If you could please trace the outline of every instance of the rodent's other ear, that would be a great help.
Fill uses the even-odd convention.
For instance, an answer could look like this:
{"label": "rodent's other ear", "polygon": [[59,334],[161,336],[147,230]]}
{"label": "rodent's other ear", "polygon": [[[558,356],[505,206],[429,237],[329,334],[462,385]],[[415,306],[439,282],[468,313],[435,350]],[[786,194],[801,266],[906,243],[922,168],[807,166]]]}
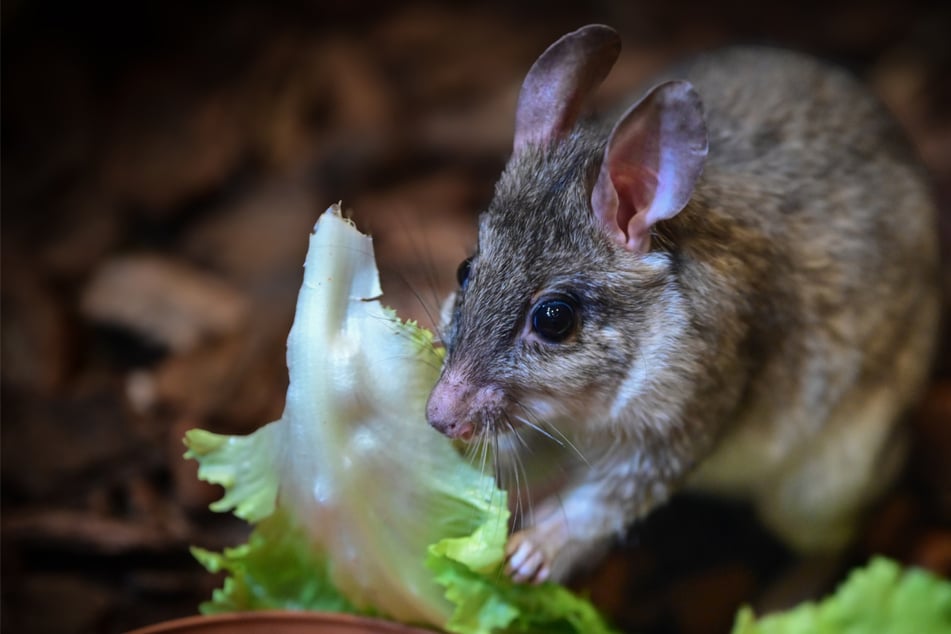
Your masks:
{"label": "rodent's other ear", "polygon": [[645,253],[649,248],[649,229],[656,222],[673,217],[687,204],[704,165],[708,149],[707,132],[700,98],[688,81],[669,81],[655,87],[640,101],[629,109],[615,126],[609,138],[598,178],[592,191],[591,202],[594,215],[610,236],[632,251]]}
{"label": "rodent's other ear", "polygon": [[573,126],[579,114],[585,97],[601,83],[617,59],[621,45],[619,36],[612,28],[602,25],[589,25],[563,36],[549,47],[532,66],[522,85],[518,100],[514,141],[515,152],[529,144],[546,144],[567,134]]}

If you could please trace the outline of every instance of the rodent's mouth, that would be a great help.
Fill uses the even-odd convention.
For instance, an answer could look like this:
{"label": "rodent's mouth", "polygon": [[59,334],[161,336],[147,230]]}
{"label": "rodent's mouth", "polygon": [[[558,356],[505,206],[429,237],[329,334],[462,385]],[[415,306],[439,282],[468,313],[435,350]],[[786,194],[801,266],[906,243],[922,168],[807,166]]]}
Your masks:
{"label": "rodent's mouth", "polygon": [[452,439],[468,444],[488,441],[495,442],[502,440],[506,442],[511,439],[514,444],[517,440],[524,427],[522,423],[514,421],[508,422],[470,422],[459,424],[443,432]]}
{"label": "rodent's mouth", "polygon": [[470,421],[459,426],[454,437],[465,442],[471,442],[476,435],[475,429],[477,428]]}

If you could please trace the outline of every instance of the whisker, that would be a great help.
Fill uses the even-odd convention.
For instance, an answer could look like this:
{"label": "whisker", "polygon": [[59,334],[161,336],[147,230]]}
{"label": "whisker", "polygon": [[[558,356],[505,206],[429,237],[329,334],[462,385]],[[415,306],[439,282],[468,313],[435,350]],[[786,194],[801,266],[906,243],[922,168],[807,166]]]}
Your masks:
{"label": "whisker", "polygon": [[590,467],[590,463],[587,458],[575,444],[560,430],[554,425],[550,424],[546,426],[552,432],[558,435],[567,446],[577,455],[579,459]]}
{"label": "whisker", "polygon": [[[483,426],[479,431],[478,442],[480,449],[480,473],[485,477],[487,470],[486,468],[489,461],[489,444],[490,440],[488,430]],[[492,468],[494,477],[495,466],[493,458]]]}
{"label": "whisker", "polygon": [[484,453],[482,450],[482,440],[480,435],[475,442],[468,443],[466,446],[466,454],[467,460],[471,463],[479,465],[480,474],[485,475],[485,466]]}
{"label": "whisker", "polygon": [[531,450],[531,446],[525,440],[517,427],[507,415],[503,420],[506,427],[516,439],[517,443],[510,453],[512,474],[515,481],[514,490],[515,499],[514,518],[522,525],[526,516],[530,521],[534,514],[530,483],[527,471],[519,449]]}
{"label": "whisker", "polygon": [[560,437],[563,441],[578,457],[586,466],[590,467],[592,465],[587,458],[575,444],[562,432],[554,425],[548,425],[549,428]]}
{"label": "whisker", "polygon": [[516,419],[533,429],[560,446],[570,448],[586,466],[591,466],[591,464],[578,447],[560,430],[554,425],[541,422],[536,423],[531,421],[528,417],[532,415],[532,411],[517,399],[513,401],[525,414],[525,416],[520,416]]}
{"label": "whisker", "polygon": [[[406,215],[398,212],[396,216],[401,228],[404,232],[413,250],[422,255],[424,270],[426,274],[428,284],[431,291],[431,296],[432,305],[439,307],[441,302],[438,292],[439,286],[439,280],[437,270],[430,245],[424,242],[417,240],[419,234],[412,230],[410,226],[407,222]],[[427,314],[431,322],[438,328],[438,321],[434,320],[427,309]]]}
{"label": "whisker", "polygon": [[534,423],[522,416],[516,416],[515,419],[554,442],[560,446],[565,446],[565,443],[554,436],[539,425]]}
{"label": "whisker", "polygon": [[[402,272],[392,267],[387,266],[380,269],[381,274],[385,273],[401,283],[411,294],[425,314],[428,322],[432,329],[436,329],[439,323],[438,314],[438,310],[434,309],[432,305],[427,302]],[[438,301],[434,304],[438,307]],[[385,296],[383,302],[385,305]]]}
{"label": "whisker", "polygon": [[[500,434],[497,431],[493,436],[493,443],[495,454],[495,462],[498,486],[507,492],[509,497],[508,501],[511,505],[512,488],[510,484],[506,468],[508,464],[507,460],[504,460],[499,443]],[[515,495],[515,507],[513,511],[513,519],[520,516],[520,504],[521,500],[519,492],[519,485],[518,472],[515,470],[514,477],[516,482]]]}
{"label": "whisker", "polygon": [[[507,522],[504,528],[507,535],[511,527],[510,519],[507,519],[507,513],[509,501],[507,489],[499,476],[501,472],[501,455],[499,449],[499,435],[497,429],[493,426],[490,433],[493,450],[492,461],[493,459],[493,467],[496,474],[495,487],[493,490],[493,496],[503,496],[505,504],[501,505],[500,510],[496,517],[496,530],[499,530],[503,521]],[[500,566],[497,573],[504,576],[504,566]],[[486,445],[488,447],[489,440],[487,438]]]}

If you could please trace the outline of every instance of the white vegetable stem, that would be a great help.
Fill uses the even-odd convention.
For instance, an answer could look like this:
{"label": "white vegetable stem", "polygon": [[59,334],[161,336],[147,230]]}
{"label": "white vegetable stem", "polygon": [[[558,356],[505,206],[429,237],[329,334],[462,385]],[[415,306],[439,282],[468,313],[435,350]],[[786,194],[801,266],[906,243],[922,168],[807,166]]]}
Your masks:
{"label": "white vegetable stem", "polygon": [[275,456],[282,471],[278,505],[291,510],[304,525],[318,548],[329,553],[333,581],[356,605],[371,606],[399,620],[444,625],[452,609],[424,566],[427,546],[440,538],[439,528],[429,521],[436,472],[452,447],[425,423],[425,399],[438,374],[439,360],[429,341],[405,326],[377,300],[381,291],[370,238],[359,233],[335,205],[320,217],[311,238],[294,324],[288,339],[289,386],[285,410],[280,422]]}

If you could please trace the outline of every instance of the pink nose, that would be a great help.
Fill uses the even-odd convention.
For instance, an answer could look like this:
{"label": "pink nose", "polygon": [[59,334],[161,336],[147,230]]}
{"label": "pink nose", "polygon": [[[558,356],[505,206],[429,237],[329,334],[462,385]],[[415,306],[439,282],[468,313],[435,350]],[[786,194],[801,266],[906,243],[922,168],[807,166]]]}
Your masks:
{"label": "pink nose", "polygon": [[472,388],[467,384],[454,380],[447,374],[438,381],[430,395],[427,405],[427,419],[432,427],[451,438],[461,438],[466,439],[472,436],[474,429],[472,422],[466,419],[465,404],[470,398]]}
{"label": "pink nose", "polygon": [[430,395],[427,407],[427,417],[430,425],[450,438],[468,440],[473,437],[480,428],[491,423],[501,410],[502,396],[497,388],[489,386],[478,388],[467,381],[459,379],[452,372],[447,372],[437,383]]}

